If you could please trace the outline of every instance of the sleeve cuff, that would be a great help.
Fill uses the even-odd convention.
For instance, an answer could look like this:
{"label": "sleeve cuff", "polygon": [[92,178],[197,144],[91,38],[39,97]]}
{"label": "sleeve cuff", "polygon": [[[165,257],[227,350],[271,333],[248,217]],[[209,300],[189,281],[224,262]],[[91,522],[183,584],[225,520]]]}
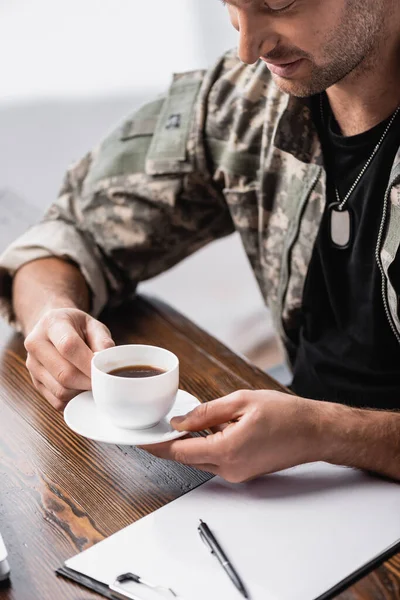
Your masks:
{"label": "sleeve cuff", "polygon": [[0,257],[0,316],[19,331],[22,329],[16,319],[12,306],[11,281],[17,270],[25,264],[43,258],[56,257],[71,260],[77,265],[85,279],[92,293],[92,308],[91,313],[94,317],[98,316],[108,301],[107,285],[99,262],[84,239],[72,225],[59,221],[47,221],[33,227],[12,243]]}

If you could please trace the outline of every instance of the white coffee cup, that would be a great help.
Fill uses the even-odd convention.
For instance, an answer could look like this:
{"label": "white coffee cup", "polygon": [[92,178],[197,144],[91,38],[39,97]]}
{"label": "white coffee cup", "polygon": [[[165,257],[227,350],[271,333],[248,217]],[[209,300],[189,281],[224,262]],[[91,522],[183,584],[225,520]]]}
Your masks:
{"label": "white coffee cup", "polygon": [[[144,345],[125,345],[110,348],[95,354],[91,363],[92,391],[95,403],[100,412],[118,427],[126,429],[146,429],[155,425],[168,414],[174,405],[179,387],[179,361],[176,355],[165,349],[157,347]],[[120,368],[141,365],[147,365],[166,371],[159,375],[141,378],[132,378],[110,375],[110,371]]]}

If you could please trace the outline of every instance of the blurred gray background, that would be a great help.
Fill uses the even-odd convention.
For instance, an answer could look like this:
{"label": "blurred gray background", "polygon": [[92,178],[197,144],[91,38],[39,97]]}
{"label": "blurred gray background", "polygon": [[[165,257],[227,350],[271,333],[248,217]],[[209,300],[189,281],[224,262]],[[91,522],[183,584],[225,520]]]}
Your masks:
{"label": "blurred gray background", "polygon": [[[56,197],[66,166],[79,158],[127,114],[168,87],[172,73],[210,66],[224,51],[236,45],[236,33],[231,27],[226,10],[218,0],[39,0],[0,0],[0,80],[0,215],[15,198],[34,205],[40,213]],[[141,286],[141,291],[161,297],[229,346],[264,368],[276,364],[280,359],[269,317],[238,237],[234,235],[209,246],[165,274]],[[21,217],[21,229],[26,226]]]}

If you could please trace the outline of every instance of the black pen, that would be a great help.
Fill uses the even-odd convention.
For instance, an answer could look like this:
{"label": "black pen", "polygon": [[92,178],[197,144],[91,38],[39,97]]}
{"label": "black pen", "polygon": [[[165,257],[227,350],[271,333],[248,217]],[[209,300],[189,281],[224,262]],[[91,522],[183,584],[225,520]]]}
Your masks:
{"label": "black pen", "polygon": [[239,576],[232,565],[216,539],[209,528],[207,524],[200,520],[200,524],[198,530],[201,538],[210,550],[211,552],[217,559],[226,572],[233,583],[239,591],[245,598],[250,598]]}

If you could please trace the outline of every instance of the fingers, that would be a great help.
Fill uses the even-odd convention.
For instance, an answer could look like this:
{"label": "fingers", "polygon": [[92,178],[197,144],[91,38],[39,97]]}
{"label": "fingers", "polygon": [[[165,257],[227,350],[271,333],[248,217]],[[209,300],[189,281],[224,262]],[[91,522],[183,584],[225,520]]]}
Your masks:
{"label": "fingers", "polygon": [[63,411],[68,403],[61,400],[57,398],[40,382],[31,374],[31,378],[34,386],[37,390],[55,409],[59,411]]}
{"label": "fingers", "polygon": [[[144,445],[138,447],[158,457],[167,460],[177,460],[177,457],[183,459],[182,451],[178,448],[171,448],[172,444],[171,442],[167,442],[163,444]],[[196,463],[185,462],[182,464],[186,464],[199,470],[207,472],[216,475],[220,475],[220,469],[217,464],[205,463]],[[199,438],[189,438],[189,437],[179,441],[180,443],[187,439],[193,440]]]}
{"label": "fingers", "polygon": [[149,446],[143,446],[143,449],[160,458],[174,461],[191,466],[204,465],[204,464],[217,466],[221,459],[219,448],[219,433],[214,436],[209,436],[205,438],[200,437],[188,438],[162,444],[157,444]]}
{"label": "fingers", "polygon": [[64,320],[54,322],[48,330],[48,337],[50,341],[56,349],[60,356],[73,365],[90,379],[91,373],[91,361],[94,354],[77,332],[72,323]]}
{"label": "fingers", "polygon": [[214,475],[220,475],[220,469],[217,465],[205,464],[199,464],[195,465],[190,465],[197,469],[203,471],[210,473]]}
{"label": "fingers", "polygon": [[25,347],[27,351],[27,367],[30,372],[35,386],[52,405],[60,409],[79,392],[91,389],[91,363],[93,356],[93,352],[108,348],[115,345],[107,327],[86,313],[77,309],[66,308],[50,310],[40,319],[25,341]]}
{"label": "fingers", "polygon": [[62,403],[67,403],[81,391],[81,388],[73,387],[61,384],[49,371],[34,358],[28,356],[27,365],[32,377],[47,389],[48,389],[52,396]]}
{"label": "fingers", "polygon": [[[78,390],[82,391],[91,389],[91,380],[72,364],[62,357],[50,342],[44,340],[36,343],[34,354],[28,353],[27,361],[26,363],[27,367],[37,379],[44,383],[42,369],[45,369],[56,382],[64,388],[71,390]],[[41,372],[39,377],[36,370]]]}
{"label": "fingers", "polygon": [[235,420],[241,417],[247,403],[244,392],[236,392],[223,398],[204,403],[197,407],[186,415],[180,417],[176,417],[171,420],[171,424],[177,431],[201,431],[201,430],[219,426],[232,420]]}
{"label": "fingers", "polygon": [[115,346],[115,343],[112,338],[111,334],[109,330],[106,326],[92,318],[89,318],[87,323],[86,332],[86,336],[87,342],[90,348],[94,352],[98,352],[105,349]]}

